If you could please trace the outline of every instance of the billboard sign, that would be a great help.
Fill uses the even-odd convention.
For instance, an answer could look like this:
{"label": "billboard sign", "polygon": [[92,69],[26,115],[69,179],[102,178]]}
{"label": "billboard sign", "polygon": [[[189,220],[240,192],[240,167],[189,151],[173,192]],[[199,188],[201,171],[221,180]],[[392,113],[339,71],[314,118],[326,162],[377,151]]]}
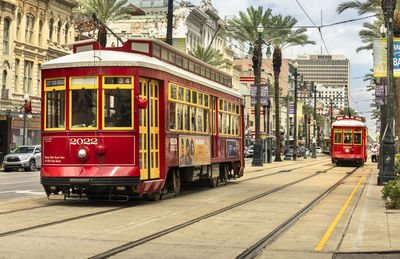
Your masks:
{"label": "billboard sign", "polygon": [[309,93],[313,92],[314,88],[314,82],[312,81],[304,81],[304,84],[300,86],[300,91],[303,93]]}

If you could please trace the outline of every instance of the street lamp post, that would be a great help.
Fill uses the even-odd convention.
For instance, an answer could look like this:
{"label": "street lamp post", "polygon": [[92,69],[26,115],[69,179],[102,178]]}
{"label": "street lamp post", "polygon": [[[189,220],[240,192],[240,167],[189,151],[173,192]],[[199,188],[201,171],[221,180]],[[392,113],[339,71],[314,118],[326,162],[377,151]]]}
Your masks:
{"label": "street lamp post", "polygon": [[288,151],[289,151],[289,139],[290,133],[289,135],[290,125],[290,120],[289,115],[290,117],[289,108],[289,92],[288,90],[287,101],[287,119],[286,140],[286,150],[284,160],[291,160],[291,157]]}
{"label": "street lamp post", "polygon": [[315,139],[316,131],[316,99],[317,89],[316,91],[316,87],[314,84],[313,88],[314,96],[314,111],[313,115],[314,119],[313,120],[313,132],[312,149],[312,158],[316,158],[316,137]]}
{"label": "street lamp post", "polygon": [[[27,144],[26,143],[26,123],[27,111],[28,113],[27,105],[29,100],[29,96],[30,95],[26,94],[24,96],[24,105],[21,106],[20,111],[22,110],[23,114],[20,114],[19,117],[19,118],[24,119],[23,128],[23,145]],[[29,114],[29,118],[31,118],[33,116]]]}
{"label": "street lamp post", "polygon": [[[257,88],[256,95],[255,119],[255,137],[254,152],[252,164],[254,166],[263,166],[263,162],[262,155],[263,149],[261,141],[260,128],[260,117],[261,95],[261,74],[262,52],[262,44],[267,44],[262,39],[262,35],[264,28],[260,22],[257,28],[258,34],[258,38],[254,45],[254,54],[252,60],[253,61],[254,77],[255,78],[254,82]],[[268,46],[267,52],[267,56],[271,53]]]}
{"label": "street lamp post", "polygon": [[293,160],[296,161],[297,159],[297,153],[296,155],[297,149],[297,108],[297,78],[299,75],[297,71],[298,71],[298,64],[296,61],[294,64],[295,71],[294,74],[294,115],[294,134],[293,153]]}
{"label": "street lamp post", "polygon": [[261,79],[261,70],[262,54],[262,50],[261,46],[263,42],[261,37],[264,29],[260,22],[257,28],[258,34],[258,40],[255,42],[253,60],[254,75],[255,79],[255,84],[257,88],[256,95],[255,120],[255,138],[254,151],[252,165],[255,166],[263,166],[262,155],[262,148],[260,132],[260,114],[261,92],[261,87],[260,83]]}
{"label": "street lamp post", "polygon": [[387,96],[386,119],[387,117],[385,133],[383,137],[383,159],[382,157],[383,165],[383,174],[379,173],[378,178],[378,184],[383,184],[391,180],[395,179],[394,165],[395,147],[395,140],[393,130],[393,109],[393,95],[394,91],[393,86],[393,58],[394,54],[393,37],[393,0],[386,0],[386,7],[384,11],[385,16],[387,25],[387,90]]}

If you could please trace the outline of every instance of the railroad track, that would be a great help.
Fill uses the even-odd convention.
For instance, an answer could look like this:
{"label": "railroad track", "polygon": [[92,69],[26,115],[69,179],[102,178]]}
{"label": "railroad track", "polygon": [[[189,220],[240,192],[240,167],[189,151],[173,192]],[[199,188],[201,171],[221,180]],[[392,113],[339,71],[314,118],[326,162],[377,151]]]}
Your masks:
{"label": "railroad track", "polygon": [[[217,210],[204,215],[174,226],[153,234],[124,244],[113,248],[102,253],[90,257],[90,259],[98,259],[107,258],[115,255],[161,237],[179,230],[204,220],[246,204],[284,189],[317,176],[323,173],[325,173],[334,168],[332,167],[323,171],[317,171],[310,175],[262,193]],[[287,220],[271,234],[271,232],[265,240],[270,241],[271,239],[269,236],[274,237],[279,233],[279,234],[283,233],[284,227],[290,226],[309,210],[313,204],[316,204],[340,184],[345,179],[359,168],[356,168],[346,174],[347,175],[338,181],[325,192],[319,196],[307,206],[293,216],[291,217],[291,221]],[[246,253],[250,252],[252,254],[258,246],[252,246]]]}
{"label": "railroad track", "polygon": [[[77,216],[69,218],[57,220],[41,224],[13,230],[0,233],[0,237],[2,237],[16,234],[33,230],[47,227],[65,223],[77,220],[101,215],[121,210],[132,207],[132,204],[125,204],[116,208],[109,209]],[[202,220],[219,214],[223,212],[234,208],[250,202],[298,183],[324,172],[319,171],[314,174],[303,178],[299,180],[286,184],[274,189],[250,198],[206,215],[182,224],[183,226],[179,225],[175,230],[167,232],[169,233],[190,225],[194,223]],[[67,204],[76,203],[76,201],[63,201],[56,204],[51,204],[29,208],[18,209],[13,211],[1,212],[0,215],[9,214],[37,209],[54,206],[62,206]],[[243,181],[249,181],[271,176],[283,173],[290,172],[294,170],[303,168],[307,167],[311,164],[315,165],[316,164],[326,163],[325,161],[320,163],[309,163],[306,165],[299,166],[291,169],[283,170],[273,173],[254,177],[242,180]],[[276,168],[278,167],[274,167],[272,168],[266,168],[259,170],[254,171],[264,171]],[[153,239],[162,236],[168,233],[164,233],[148,240],[147,242]],[[334,166],[332,167],[325,171],[331,170]],[[145,242],[140,241],[140,245]]]}

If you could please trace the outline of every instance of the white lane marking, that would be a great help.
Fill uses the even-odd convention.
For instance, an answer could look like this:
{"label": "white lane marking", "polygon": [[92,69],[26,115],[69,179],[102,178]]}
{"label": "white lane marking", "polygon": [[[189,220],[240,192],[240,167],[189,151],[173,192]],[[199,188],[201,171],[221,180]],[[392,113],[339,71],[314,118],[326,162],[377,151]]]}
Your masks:
{"label": "white lane marking", "polygon": [[31,190],[13,190],[11,191],[6,191],[0,192],[0,194],[6,193],[10,193],[25,194],[31,194],[42,195],[46,193],[44,192],[38,192]]}

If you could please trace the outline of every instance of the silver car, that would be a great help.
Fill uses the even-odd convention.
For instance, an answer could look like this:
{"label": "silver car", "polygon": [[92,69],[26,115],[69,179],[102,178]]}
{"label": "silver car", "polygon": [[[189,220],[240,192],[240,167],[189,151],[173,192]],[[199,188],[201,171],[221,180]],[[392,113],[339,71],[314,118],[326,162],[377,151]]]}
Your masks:
{"label": "silver car", "polygon": [[17,169],[22,168],[28,171],[32,171],[36,169],[41,167],[41,147],[39,144],[34,146],[19,146],[9,154],[4,157],[3,164],[4,171],[10,171],[13,169]]}

